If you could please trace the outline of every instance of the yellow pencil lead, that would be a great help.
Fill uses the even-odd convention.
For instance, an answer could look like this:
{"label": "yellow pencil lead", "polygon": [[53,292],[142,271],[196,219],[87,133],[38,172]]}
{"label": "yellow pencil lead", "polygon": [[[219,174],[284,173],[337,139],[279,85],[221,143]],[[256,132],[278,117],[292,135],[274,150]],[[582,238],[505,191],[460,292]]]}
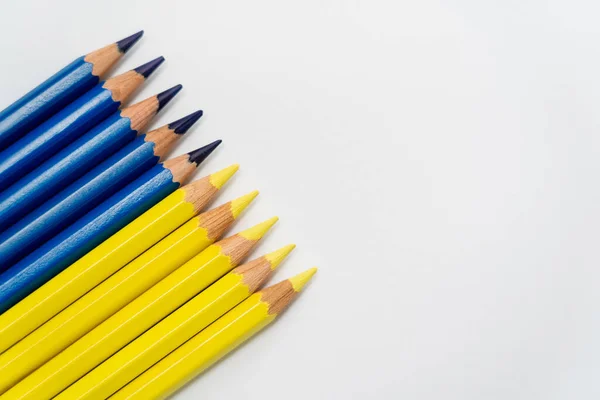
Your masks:
{"label": "yellow pencil lead", "polygon": [[293,287],[296,292],[300,292],[305,285],[312,277],[317,271],[317,268],[312,268],[295,276],[289,279],[289,280],[292,284]]}
{"label": "yellow pencil lead", "polygon": [[239,164],[234,164],[222,170],[210,175],[210,182],[215,188],[219,189],[236,173],[239,168]]}
{"label": "yellow pencil lead", "polygon": [[262,238],[267,231],[278,221],[278,217],[274,217],[237,234],[249,240],[257,241]]}
{"label": "yellow pencil lead", "polygon": [[289,245],[285,246],[280,249],[270,253],[264,256],[269,262],[271,267],[271,270],[275,270],[278,266],[289,254],[296,246],[294,243]]}
{"label": "yellow pencil lead", "polygon": [[235,220],[242,212],[257,196],[260,193],[256,190],[252,192],[236,199],[231,202],[231,212]]}

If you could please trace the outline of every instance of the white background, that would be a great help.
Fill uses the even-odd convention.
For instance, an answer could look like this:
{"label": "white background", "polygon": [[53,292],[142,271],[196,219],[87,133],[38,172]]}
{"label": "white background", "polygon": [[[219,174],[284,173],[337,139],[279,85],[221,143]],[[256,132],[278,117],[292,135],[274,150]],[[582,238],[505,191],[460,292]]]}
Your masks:
{"label": "white background", "polygon": [[154,128],[203,107],[206,116],[172,154],[179,154],[221,137],[225,143],[200,170],[198,177],[237,161],[243,168],[221,196],[219,203],[258,188],[261,196],[234,229],[247,227],[277,213],[282,220],[253,256],[294,241],[299,247],[272,280],[276,282],[316,264],[321,270],[309,288],[277,323],[177,394],[178,399],[475,399],[597,399],[600,394],[600,321],[598,284],[600,101],[600,7],[594,1],[335,1],[331,0],[277,1],[38,1],[4,2],[0,18],[2,53],[0,104],[5,106],[76,57],[143,28],[147,34],[115,71],[122,72],[161,54],[168,60],[137,97],[138,101],[179,82],[186,88],[155,122]]}

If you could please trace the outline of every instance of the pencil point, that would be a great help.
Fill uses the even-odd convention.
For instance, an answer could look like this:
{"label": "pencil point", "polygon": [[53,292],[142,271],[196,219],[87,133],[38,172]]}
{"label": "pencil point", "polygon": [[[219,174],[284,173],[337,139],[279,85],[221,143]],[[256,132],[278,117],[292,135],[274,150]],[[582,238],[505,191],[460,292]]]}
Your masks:
{"label": "pencil point", "polygon": [[199,110],[191,114],[169,124],[168,127],[169,129],[174,131],[177,134],[184,134],[203,116],[203,111]]}
{"label": "pencil point", "polygon": [[116,43],[118,48],[121,53],[125,53],[143,36],[144,32],[143,30],[136,33],[117,42]]}
{"label": "pencil point", "polygon": [[175,97],[179,92],[182,88],[183,86],[179,84],[165,91],[160,93],[157,95],[157,99],[159,103],[158,110],[156,111],[159,111]]}
{"label": "pencil point", "polygon": [[134,69],[138,74],[142,75],[146,79],[163,63],[165,59],[161,56],[153,60]]}
{"label": "pencil point", "polygon": [[313,276],[317,271],[317,268],[312,268],[295,276],[289,279],[293,287],[296,292],[300,292],[302,289],[306,284]]}
{"label": "pencil point", "polygon": [[249,240],[256,241],[260,240],[273,225],[278,221],[278,217],[274,217],[239,233],[238,232],[238,236],[241,236]]}
{"label": "pencil point", "polygon": [[250,193],[240,197],[232,201],[231,202],[231,214],[235,220],[249,204],[258,196],[259,192],[258,191],[254,191]]}
{"label": "pencil point", "polygon": [[275,270],[282,261],[293,251],[296,246],[294,243],[289,245],[285,246],[280,249],[265,255],[265,258],[270,262],[271,270]]}
{"label": "pencil point", "polygon": [[221,189],[224,184],[237,172],[239,168],[239,164],[234,164],[222,170],[210,175],[209,179],[211,184],[217,189]]}
{"label": "pencil point", "polygon": [[218,140],[211,143],[193,151],[188,153],[189,157],[189,162],[192,162],[198,165],[204,161],[220,144],[223,141]]}

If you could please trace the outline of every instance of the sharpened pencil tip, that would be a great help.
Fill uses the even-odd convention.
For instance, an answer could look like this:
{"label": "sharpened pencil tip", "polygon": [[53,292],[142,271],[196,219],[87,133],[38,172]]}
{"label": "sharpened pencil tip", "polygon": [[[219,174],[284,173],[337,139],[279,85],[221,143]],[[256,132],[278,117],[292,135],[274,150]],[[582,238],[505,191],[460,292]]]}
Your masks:
{"label": "sharpened pencil tip", "polygon": [[217,140],[207,145],[188,153],[189,157],[189,161],[194,163],[198,165],[204,161],[220,144],[223,141]]}
{"label": "sharpened pencil tip", "polygon": [[300,292],[306,284],[314,275],[317,271],[317,268],[312,268],[295,276],[289,279],[293,287],[296,292]]}
{"label": "sharpened pencil tip", "polygon": [[222,170],[210,175],[209,179],[211,184],[217,189],[221,189],[224,184],[239,170],[239,164],[234,164]]}
{"label": "sharpened pencil tip", "polygon": [[234,219],[237,219],[238,217],[257,196],[260,193],[256,190],[252,192],[238,198],[232,201],[231,202],[231,213]]}
{"label": "sharpened pencil tip", "polygon": [[203,111],[199,110],[191,114],[169,124],[168,128],[172,130],[177,134],[185,134],[203,115]]}
{"label": "sharpened pencil tip", "polygon": [[278,221],[278,217],[274,217],[237,234],[249,240],[257,241],[261,239],[267,231],[269,231],[272,226]]}
{"label": "sharpened pencil tip", "polygon": [[295,249],[296,245],[294,244],[290,244],[281,248],[264,256],[270,262],[271,270],[275,270],[284,259]]}
{"label": "sharpened pencil tip", "polygon": [[116,43],[118,48],[121,53],[125,53],[143,36],[144,32],[143,30],[136,33],[117,42]]}
{"label": "sharpened pencil tip", "polygon": [[157,95],[157,99],[159,103],[159,106],[157,111],[159,111],[171,101],[179,92],[183,87],[183,86],[179,84],[165,91],[160,93]]}
{"label": "sharpened pencil tip", "polygon": [[134,69],[138,74],[142,75],[146,79],[163,63],[165,59],[161,56]]}

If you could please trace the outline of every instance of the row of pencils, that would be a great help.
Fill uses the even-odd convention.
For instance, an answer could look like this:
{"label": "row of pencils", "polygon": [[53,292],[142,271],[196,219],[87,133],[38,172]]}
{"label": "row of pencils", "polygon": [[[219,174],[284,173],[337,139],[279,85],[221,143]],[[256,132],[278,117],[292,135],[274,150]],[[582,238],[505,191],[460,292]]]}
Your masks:
{"label": "row of pencils", "polygon": [[294,248],[292,244],[246,262],[254,246],[277,221],[275,217],[228,237],[222,237],[257,195],[257,191],[204,211],[239,168],[233,165],[186,184],[196,169],[221,143],[220,139],[193,151],[164,161],[170,149],[203,115],[199,110],[167,125],[145,133],[152,120],[182,89],[180,84],[133,105],[123,106],[164,60],[162,56],[119,76],[104,79],[109,70],[142,36],[143,31],[79,58],[0,113],[0,399],[148,399],[165,398],[274,320],[285,309],[315,273],[314,268],[269,287],[260,290],[273,271]]}

